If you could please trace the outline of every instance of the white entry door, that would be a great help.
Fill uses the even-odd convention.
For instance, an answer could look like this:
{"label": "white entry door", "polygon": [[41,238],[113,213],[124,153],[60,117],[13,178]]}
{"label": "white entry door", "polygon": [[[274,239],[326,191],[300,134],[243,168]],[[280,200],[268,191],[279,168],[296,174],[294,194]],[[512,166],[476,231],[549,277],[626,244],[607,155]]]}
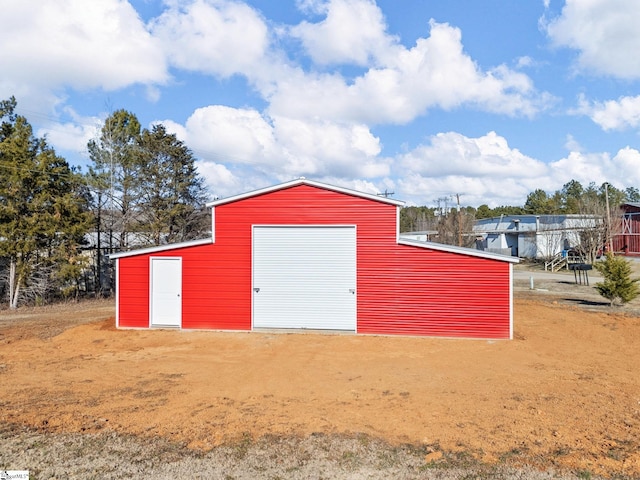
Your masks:
{"label": "white entry door", "polygon": [[182,260],[178,258],[155,257],[150,260],[151,279],[150,320],[151,326],[172,327],[181,327],[182,297]]}
{"label": "white entry door", "polygon": [[263,227],[255,226],[253,232],[253,328],[293,328],[344,330],[356,331],[356,227]]}

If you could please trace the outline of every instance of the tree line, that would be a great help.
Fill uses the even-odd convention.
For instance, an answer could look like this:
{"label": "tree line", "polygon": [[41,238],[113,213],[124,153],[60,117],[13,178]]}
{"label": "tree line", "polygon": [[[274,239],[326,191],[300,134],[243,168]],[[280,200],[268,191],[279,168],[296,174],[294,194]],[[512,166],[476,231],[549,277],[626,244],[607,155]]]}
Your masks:
{"label": "tree line", "polygon": [[640,202],[640,192],[635,186],[621,190],[606,182],[598,186],[593,181],[585,187],[579,181],[571,180],[560,189],[550,193],[538,188],[527,195],[525,203],[521,206],[499,206],[491,209],[486,203],[476,208],[468,206],[459,209],[449,205],[439,205],[438,207],[416,206],[405,207],[400,211],[401,232],[424,231],[432,231],[440,243],[470,246],[475,240],[468,235],[461,239],[460,232],[471,233],[475,220],[497,217],[504,215],[523,215],[527,214],[544,215],[553,215],[574,214],[599,216],[603,218],[607,215],[607,208],[614,217],[619,217],[616,213],[620,205],[629,202]]}
{"label": "tree line", "polygon": [[0,254],[0,296],[11,309],[26,303],[44,303],[56,298],[76,297],[83,294],[109,294],[114,285],[106,254],[135,248],[184,241],[205,236],[210,231],[210,222],[204,205],[208,197],[204,180],[197,172],[193,152],[160,124],[143,129],[134,114],[125,110],[114,111],[105,121],[98,138],[90,141],[87,147],[90,161],[88,171],[84,173],[56,154],[45,138],[38,138],[26,118],[16,113],[16,99],[0,100]]}
{"label": "tree line", "polygon": [[[87,172],[71,166],[47,142],[46,138],[38,138],[26,118],[16,113],[16,99],[0,100],[0,273],[0,299],[12,308],[25,303],[43,303],[58,298],[66,298],[89,294],[109,295],[113,288],[113,276],[107,254],[149,246],[180,242],[205,237],[210,231],[210,217],[204,206],[208,196],[204,181],[197,171],[193,152],[160,123],[143,129],[134,113],[121,109],[110,114],[102,126],[98,137],[88,142],[89,164]],[[574,179],[552,194],[539,189],[529,193],[523,206],[477,207],[452,208],[441,204],[436,208],[407,206],[400,211],[401,231],[435,230],[441,243],[470,246],[473,241],[472,230],[474,220],[506,214],[602,214],[606,199],[615,207],[622,203],[640,201],[640,191],[632,187],[620,191],[609,184],[583,186]]]}

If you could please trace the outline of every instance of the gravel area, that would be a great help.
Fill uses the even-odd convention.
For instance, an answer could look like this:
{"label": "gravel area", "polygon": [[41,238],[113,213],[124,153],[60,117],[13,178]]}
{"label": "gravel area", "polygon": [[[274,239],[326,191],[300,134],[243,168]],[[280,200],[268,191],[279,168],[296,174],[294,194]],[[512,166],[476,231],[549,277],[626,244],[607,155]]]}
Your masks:
{"label": "gravel area", "polygon": [[445,456],[428,447],[417,448],[410,445],[394,447],[366,436],[346,437],[317,434],[302,438],[266,437],[257,441],[247,440],[216,448],[206,453],[191,450],[182,445],[174,444],[161,439],[146,440],[138,437],[118,435],[114,432],[95,434],[58,434],[44,433],[22,427],[3,425],[0,434],[0,464],[7,470],[21,470],[30,465],[30,479],[87,480],[120,480],[124,478],[146,478],[160,480],[189,479],[288,479],[365,480],[401,479],[444,480],[475,479],[508,480],[550,480],[601,479],[584,471],[573,474],[561,474],[552,470],[541,471],[528,467],[517,468],[495,465],[484,465],[465,454],[449,455]]}

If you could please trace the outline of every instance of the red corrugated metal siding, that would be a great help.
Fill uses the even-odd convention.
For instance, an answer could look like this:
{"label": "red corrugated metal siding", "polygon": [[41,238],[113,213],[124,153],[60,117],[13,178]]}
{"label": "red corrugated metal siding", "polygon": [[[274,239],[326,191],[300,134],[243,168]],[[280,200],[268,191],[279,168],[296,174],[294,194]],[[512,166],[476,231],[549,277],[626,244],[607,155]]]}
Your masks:
{"label": "red corrugated metal siding", "polygon": [[216,248],[224,248],[226,252],[224,256],[228,262],[225,270],[229,269],[230,281],[223,291],[218,292],[219,304],[228,306],[224,311],[218,307],[215,316],[226,323],[246,319],[248,329],[251,325],[251,277],[252,225],[357,225],[358,246],[363,238],[364,243],[395,245],[396,211],[395,206],[305,185],[300,185],[216,207]]}
{"label": "red corrugated metal siding", "polygon": [[616,253],[620,252],[626,255],[631,255],[631,256],[640,254],[640,233],[636,233],[634,234],[619,234],[613,237],[613,248]]}
{"label": "red corrugated metal siding", "polygon": [[183,328],[226,328],[215,326],[211,321],[211,313],[216,300],[212,293],[221,281],[215,274],[215,267],[216,263],[212,245],[205,245],[185,248],[181,248],[136,256],[120,258],[118,270],[119,280],[119,327],[149,327],[150,257],[182,257],[182,300]]}
{"label": "red corrugated metal siding", "polygon": [[149,263],[148,256],[136,256],[118,260],[118,322],[120,327],[139,328],[149,327]]}
{"label": "red corrugated metal siding", "polygon": [[613,244],[614,252],[621,252],[627,255],[634,256],[640,255],[640,209],[637,208],[630,205],[624,205],[624,211],[625,215],[622,221],[622,232],[613,236]]}
{"label": "red corrugated metal siding", "polygon": [[[509,263],[401,245],[396,244],[396,206],[307,185],[299,185],[217,206],[215,214],[216,221],[215,244],[170,250],[153,256],[182,256],[183,263],[183,328],[250,330],[251,326],[252,225],[357,225],[358,332],[363,333],[508,338],[510,329]],[[120,258],[120,326],[148,326],[149,286],[149,255]]]}
{"label": "red corrugated metal siding", "polygon": [[362,280],[359,286],[358,333],[376,333],[481,338],[510,338],[511,327],[510,286],[510,265],[505,262],[437,251],[408,246],[398,245],[390,251],[379,261],[363,262],[360,273]]}
{"label": "red corrugated metal siding", "polygon": [[[509,263],[400,245],[396,244],[396,207],[309,186],[299,186],[221,206],[216,209],[216,245],[231,243],[236,246],[238,263],[250,268],[242,271],[250,285],[251,243],[251,224],[332,224],[357,225],[358,309],[358,331],[362,333],[400,334],[492,338],[509,338],[510,330]],[[241,299],[236,305],[250,318],[250,294],[245,304]],[[237,296],[250,290],[249,286],[240,285]]]}

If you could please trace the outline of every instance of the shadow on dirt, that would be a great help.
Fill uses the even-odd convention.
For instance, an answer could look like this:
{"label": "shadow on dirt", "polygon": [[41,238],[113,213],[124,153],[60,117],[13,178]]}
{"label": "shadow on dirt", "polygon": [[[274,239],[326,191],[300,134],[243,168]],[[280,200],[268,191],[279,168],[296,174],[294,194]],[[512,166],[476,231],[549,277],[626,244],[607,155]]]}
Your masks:
{"label": "shadow on dirt", "polygon": [[602,307],[602,306],[607,307],[610,305],[609,302],[603,302],[572,298],[564,298],[563,301],[577,305],[583,306]]}

